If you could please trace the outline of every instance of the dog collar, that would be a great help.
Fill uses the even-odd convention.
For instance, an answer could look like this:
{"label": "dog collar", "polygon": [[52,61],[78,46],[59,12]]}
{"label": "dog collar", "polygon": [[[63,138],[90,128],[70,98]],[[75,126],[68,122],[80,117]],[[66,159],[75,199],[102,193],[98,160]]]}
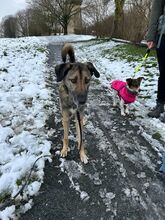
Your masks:
{"label": "dog collar", "polygon": [[130,90],[128,86],[125,86],[127,90],[129,93],[137,96],[139,93],[136,91],[134,91]]}

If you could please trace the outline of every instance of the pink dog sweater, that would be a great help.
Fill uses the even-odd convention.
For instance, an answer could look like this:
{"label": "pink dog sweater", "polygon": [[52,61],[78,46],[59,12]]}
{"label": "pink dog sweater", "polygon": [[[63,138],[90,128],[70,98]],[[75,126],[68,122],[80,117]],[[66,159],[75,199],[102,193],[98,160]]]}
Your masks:
{"label": "pink dog sweater", "polygon": [[111,82],[111,88],[117,91],[120,99],[121,97],[124,100],[125,104],[129,104],[134,102],[136,99],[137,94],[134,94],[129,91],[126,86],[127,84],[128,83],[119,80],[115,80]]}

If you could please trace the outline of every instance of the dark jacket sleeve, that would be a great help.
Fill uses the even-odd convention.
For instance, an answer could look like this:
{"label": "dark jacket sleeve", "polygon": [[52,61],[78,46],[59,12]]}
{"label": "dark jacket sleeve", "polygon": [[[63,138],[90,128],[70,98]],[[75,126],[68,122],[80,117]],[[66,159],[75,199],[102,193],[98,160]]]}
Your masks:
{"label": "dark jacket sleeve", "polygon": [[147,41],[154,41],[155,43],[157,36],[158,23],[160,15],[162,15],[164,11],[164,8],[165,0],[153,0],[152,2],[152,6],[150,18],[149,24],[148,31],[146,38]]}

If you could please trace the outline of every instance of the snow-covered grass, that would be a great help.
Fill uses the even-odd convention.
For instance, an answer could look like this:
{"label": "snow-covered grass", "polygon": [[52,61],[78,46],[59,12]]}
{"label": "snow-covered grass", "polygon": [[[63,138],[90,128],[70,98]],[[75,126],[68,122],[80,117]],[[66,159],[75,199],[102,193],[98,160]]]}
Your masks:
{"label": "snow-covered grass", "polygon": [[[110,80],[114,79],[125,80],[133,76],[136,69],[142,61],[143,58],[146,52],[146,48],[144,47],[135,46],[130,44],[122,43],[106,40],[97,40],[84,43],[79,43],[75,44],[76,50],[76,55],[78,58],[78,60],[85,61],[91,61],[97,68],[101,74],[99,81],[104,87],[109,88],[109,84]],[[149,141],[152,143],[153,148],[160,152],[160,157],[165,147],[164,145],[165,141],[165,124],[158,119],[149,118],[147,115],[148,111],[155,105],[156,100],[157,82],[159,73],[157,63],[155,51],[151,51],[151,52],[147,60],[136,75],[135,78],[143,75],[144,79],[141,85],[141,90],[138,99],[132,106],[132,112],[136,117],[135,121],[132,121],[131,123],[140,125],[142,131],[142,135]]]}
{"label": "snow-covered grass", "polygon": [[[46,70],[46,63],[47,57],[45,45],[40,42],[37,38],[26,38],[22,39],[0,39],[0,121],[0,203],[4,202],[7,197],[14,197],[21,187],[30,171],[31,168],[35,160],[42,155],[50,155],[50,150],[51,144],[46,140],[47,135],[44,128],[46,116],[44,106],[47,102],[49,95],[45,86],[44,73]],[[41,158],[36,164],[35,169],[32,173],[29,184],[25,189],[22,197],[25,199],[35,194],[39,189],[42,182],[44,173],[43,170],[45,162],[45,158]],[[7,219],[11,214],[14,215],[15,209],[15,204],[1,212],[0,213],[0,219]],[[23,199],[19,197],[18,199]]]}

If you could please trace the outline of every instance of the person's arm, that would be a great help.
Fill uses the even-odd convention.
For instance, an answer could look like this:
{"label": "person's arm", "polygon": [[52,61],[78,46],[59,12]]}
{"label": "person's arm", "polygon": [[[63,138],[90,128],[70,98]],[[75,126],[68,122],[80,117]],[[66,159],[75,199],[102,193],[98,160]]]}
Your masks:
{"label": "person's arm", "polygon": [[159,18],[162,13],[163,15],[164,4],[165,0],[153,0],[152,3],[152,8],[150,18],[148,32],[146,39],[148,43],[147,44],[149,48],[150,48],[154,47],[156,40],[158,24]]}

